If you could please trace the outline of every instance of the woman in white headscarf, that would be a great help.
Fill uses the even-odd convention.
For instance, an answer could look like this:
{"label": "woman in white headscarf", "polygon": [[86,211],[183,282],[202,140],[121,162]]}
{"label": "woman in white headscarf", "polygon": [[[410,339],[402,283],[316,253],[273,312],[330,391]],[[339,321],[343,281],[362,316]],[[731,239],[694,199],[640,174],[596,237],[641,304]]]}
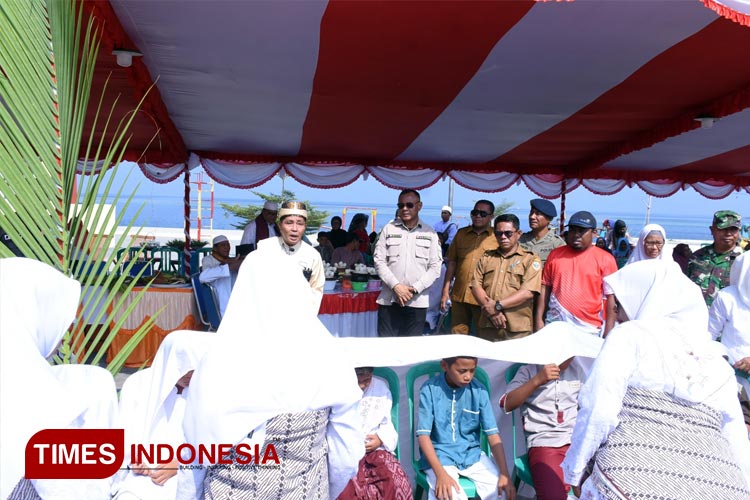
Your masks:
{"label": "woman in white headscarf", "polygon": [[252,450],[257,443],[263,451],[274,445],[281,467],[261,467],[242,470],[215,467],[208,470],[187,470],[178,472],[178,498],[226,498],[232,493],[244,499],[287,498],[336,498],[350,478],[355,475],[364,447],[357,407],[361,395],[353,365],[348,363],[335,340],[320,322],[310,297],[310,285],[299,270],[283,256],[254,252],[247,257],[241,268],[214,346],[202,360],[192,379],[184,426],[186,438],[193,445],[227,444],[248,446]]}
{"label": "woman in white headscarf", "polygon": [[75,318],[81,291],[79,283],[47,265],[31,259],[9,258],[0,260],[0,498],[33,498],[52,499],[109,498],[110,480],[23,480],[25,446],[29,439],[41,429],[58,428],[106,427],[115,423],[116,394],[114,381],[108,372],[98,367],[69,365],[52,367],[47,360],[56,350],[65,333]]}
{"label": "woman in white headscarf", "polygon": [[175,449],[186,441],[183,431],[183,420],[191,378],[201,359],[215,339],[215,335],[211,333],[188,331],[175,331],[166,336],[159,347],[151,367],[130,376],[123,385],[120,397],[120,411],[126,438],[126,462],[131,465],[113,487],[114,499],[166,500],[175,498],[177,487],[177,468],[179,464],[175,461],[169,464],[155,465],[134,462],[138,458],[129,456],[130,444],[170,444]]}
{"label": "woman in white headscarf", "polygon": [[709,330],[714,340],[721,336],[721,343],[726,346],[730,360],[734,367],[745,372],[750,372],[750,253],[746,252],[736,258],[730,270],[730,285],[720,290],[709,311]]}
{"label": "woman in white headscarf", "polygon": [[562,465],[566,482],[575,486],[580,485],[590,460],[594,458],[593,471],[583,485],[582,499],[612,499],[631,498],[645,492],[660,498],[704,498],[745,499],[750,497],[750,448],[737,397],[737,388],[731,368],[717,351],[706,329],[707,315],[700,291],[673,263],[647,260],[629,265],[605,279],[614,291],[621,324],[611,331],[579,396],[580,408],[570,448]]}
{"label": "woman in white headscarf", "polygon": [[666,242],[666,233],[663,227],[657,224],[648,224],[642,229],[638,238],[638,243],[628,259],[627,264],[629,264],[643,260],[650,259],[671,260],[671,256],[665,256],[663,249]]}

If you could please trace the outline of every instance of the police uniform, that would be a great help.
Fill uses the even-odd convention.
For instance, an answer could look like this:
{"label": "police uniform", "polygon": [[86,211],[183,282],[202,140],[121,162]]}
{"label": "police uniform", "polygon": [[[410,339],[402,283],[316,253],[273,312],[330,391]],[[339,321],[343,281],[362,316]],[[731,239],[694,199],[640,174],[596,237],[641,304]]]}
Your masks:
{"label": "police uniform", "polygon": [[[710,307],[719,291],[730,284],[730,270],[735,258],[742,254],[742,248],[739,244],[731,250],[721,254],[717,253],[713,244],[695,251],[688,263],[687,272],[688,277],[700,287],[707,305]],[[735,228],[739,231],[742,227],[742,220],[740,214],[729,210],[716,211],[713,218],[712,227],[721,230],[729,228]]]}
{"label": "police uniform", "polygon": [[526,250],[534,253],[538,255],[542,263],[546,263],[548,257],[551,251],[566,244],[563,239],[550,230],[545,236],[539,239],[535,239],[533,233],[530,231],[522,234],[519,240],[519,244]]}
{"label": "police uniform", "polygon": [[[477,286],[483,288],[491,300],[500,301],[520,290],[528,290],[537,294],[541,291],[542,265],[538,256],[524,249],[519,245],[514,252],[506,256],[501,255],[500,249],[486,252],[480,259],[474,272],[471,287]],[[533,310],[534,299],[530,299],[521,305],[507,308],[503,310],[507,323],[504,329],[495,328],[491,321],[483,310],[479,323],[477,334],[480,338],[493,341],[524,337],[532,332]]]}
{"label": "police uniform", "polygon": [[[381,231],[376,243],[374,254],[374,264],[383,285],[377,301],[378,307],[378,336],[410,336],[421,335],[424,325],[430,297],[425,292],[439,276],[442,262],[442,253],[437,234],[431,226],[419,220],[415,227],[407,228],[400,218],[386,224]],[[413,288],[416,292],[410,301],[401,307],[393,290],[398,283]]]}

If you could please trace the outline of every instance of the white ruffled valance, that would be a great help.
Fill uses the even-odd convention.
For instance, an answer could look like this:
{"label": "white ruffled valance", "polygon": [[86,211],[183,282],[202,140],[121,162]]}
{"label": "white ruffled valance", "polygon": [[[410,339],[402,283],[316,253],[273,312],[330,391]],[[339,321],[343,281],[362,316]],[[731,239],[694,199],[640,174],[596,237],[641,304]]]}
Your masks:
{"label": "white ruffled valance", "polygon": [[[541,197],[549,199],[559,197],[563,188],[563,176],[551,174],[540,174],[538,175],[528,175],[522,176],[523,183],[533,192]],[[579,179],[566,179],[565,192],[569,193],[578,187],[581,182]]]}
{"label": "white ruffled valance", "polygon": [[607,195],[611,195],[620,191],[628,185],[626,181],[615,179],[584,179],[582,182],[583,186],[594,194]]}
{"label": "white ruffled valance", "polygon": [[[448,172],[440,169],[385,166],[369,166],[356,164],[256,162],[211,159],[192,154],[187,164],[190,170],[202,165],[207,174],[218,183],[241,189],[254,188],[268,181],[277,175],[288,175],[304,185],[317,188],[328,189],[344,187],[362,178],[373,177],[386,186],[396,189],[424,189],[447,177],[452,177],[460,186],[479,192],[501,192],[522,182],[533,192],[541,197],[551,199],[560,197],[563,184],[563,176],[555,174],[536,174],[522,175],[506,172],[483,172],[468,170],[455,170]],[[629,182],[619,179],[565,179],[565,189],[568,194],[581,186],[596,194],[611,195],[635,184],[648,194],[658,197],[669,197],[680,190],[691,188],[709,199],[721,199],[740,189],[750,194],[750,187],[740,187],[718,182],[704,182],[686,183],[670,179]],[[172,165],[138,164],[149,179],[160,183],[169,182],[178,178],[184,173],[185,163]],[[84,166],[79,162],[79,173],[83,172]],[[100,169],[101,165],[96,164],[94,170]]]}
{"label": "white ruffled valance", "polygon": [[506,190],[516,184],[520,182],[520,177],[518,174],[503,172],[489,172],[485,173],[462,171],[453,171],[450,175],[456,183],[466,188],[482,192],[497,192]]}
{"label": "white ruffled valance", "polygon": [[289,163],[284,166],[287,174],[302,184],[312,187],[328,189],[342,187],[350,184],[357,180],[365,171],[365,167],[361,165],[328,165],[324,166],[310,165],[295,163]]}
{"label": "white ruffled valance", "polygon": [[[691,187],[704,196],[711,199],[721,199],[726,197],[735,191],[735,187],[731,185],[721,184],[717,184],[702,182],[690,184]],[[747,191],[750,187],[745,187]]]}
{"label": "white ruffled valance", "polygon": [[154,182],[159,183],[168,183],[180,177],[185,171],[185,163],[172,164],[168,165],[162,164],[158,164],[138,163],[145,176]]}

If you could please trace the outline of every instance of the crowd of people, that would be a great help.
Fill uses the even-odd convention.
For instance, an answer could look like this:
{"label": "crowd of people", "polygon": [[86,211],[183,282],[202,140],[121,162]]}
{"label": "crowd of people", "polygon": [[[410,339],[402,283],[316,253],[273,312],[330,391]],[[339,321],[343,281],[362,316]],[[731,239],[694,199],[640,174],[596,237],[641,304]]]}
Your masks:
{"label": "crowd of people", "polygon": [[[476,201],[469,226],[437,232],[418,215],[423,206],[418,191],[404,190],[399,194],[397,215],[376,238],[372,258],[383,285],[378,300],[378,334],[382,337],[422,337],[431,287],[438,287],[439,306],[451,310],[451,333],[508,343],[563,327],[585,338],[606,337],[590,371],[576,357],[518,369],[499,401],[492,401],[488,389],[475,378],[479,359],[457,352],[441,360],[441,372],[420,386],[414,427],[430,498],[466,498],[458,477],[471,478],[481,499],[516,497],[498,426],[498,413],[520,409],[537,499],[564,499],[570,489],[581,498],[750,498],[750,415],[742,417],[742,392],[734,373],[747,377],[750,366],[750,258],[738,245],[741,216],[733,211],[717,211],[711,224],[712,244],[692,254],[684,268],[663,252],[667,233],[657,224],[645,226],[620,267],[614,253],[622,238],[629,238],[625,225],[616,223],[605,249],[594,243],[598,230],[595,215],[582,210],[569,217],[566,234],[557,237],[549,225],[558,213],[549,200],[531,200],[528,233],[514,214],[498,214],[491,200]],[[387,382],[373,375],[373,367],[354,365],[343,343],[331,336],[317,318],[322,292],[322,254],[303,242],[308,213],[302,202],[283,202],[273,218],[254,220],[254,252],[243,258],[229,258],[226,239],[218,236],[202,272],[230,282],[221,325],[215,334],[180,331],[167,335],[150,367],[128,378],[117,401],[112,375],[95,367],[49,366],[48,361],[74,317],[81,289],[76,282],[43,264],[23,258],[0,259],[0,329],[2,364],[2,498],[196,499],[201,498],[412,498],[412,484],[394,453],[399,441],[391,417],[392,398]],[[25,480],[19,458],[29,437],[40,428],[90,428],[124,427],[127,442],[205,445],[230,443],[235,464],[239,445],[275,448],[280,467],[178,467],[178,463],[154,465],[126,455],[127,467],[110,480]],[[365,230],[360,218],[347,232],[327,234],[351,255],[362,252],[358,232]],[[447,224],[453,211],[445,206],[440,219]]]}

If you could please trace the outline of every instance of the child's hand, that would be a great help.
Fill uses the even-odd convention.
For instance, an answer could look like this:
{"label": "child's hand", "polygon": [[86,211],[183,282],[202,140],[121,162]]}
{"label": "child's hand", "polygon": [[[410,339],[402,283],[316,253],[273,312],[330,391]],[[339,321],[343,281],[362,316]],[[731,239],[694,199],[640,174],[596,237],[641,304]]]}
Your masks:
{"label": "child's hand", "polygon": [[175,460],[167,464],[161,464],[152,469],[150,474],[152,482],[156,484],[161,486],[169,479],[177,474],[177,470],[178,464]]}
{"label": "child's hand", "polygon": [[558,365],[552,364],[546,364],[536,375],[541,385],[553,380],[558,380],[560,377],[560,370]]}
{"label": "child's hand", "polygon": [[733,366],[736,369],[738,369],[745,372],[750,372],[750,357],[746,357],[737,361]]}
{"label": "child's hand", "polygon": [[375,434],[370,434],[366,436],[365,442],[365,446],[366,454],[377,449],[383,444],[379,437]]}
{"label": "child's hand", "polygon": [[150,475],[150,472],[149,467],[143,464],[130,464],[130,471],[135,474],[138,475]]}
{"label": "child's hand", "polygon": [[442,472],[436,474],[435,496],[439,500],[452,500],[454,489],[457,493],[460,488],[457,482],[443,470]]}
{"label": "child's hand", "polygon": [[501,497],[504,491],[505,495],[505,500],[515,500],[516,491],[513,485],[510,481],[508,476],[500,473],[498,484],[498,493]]}

